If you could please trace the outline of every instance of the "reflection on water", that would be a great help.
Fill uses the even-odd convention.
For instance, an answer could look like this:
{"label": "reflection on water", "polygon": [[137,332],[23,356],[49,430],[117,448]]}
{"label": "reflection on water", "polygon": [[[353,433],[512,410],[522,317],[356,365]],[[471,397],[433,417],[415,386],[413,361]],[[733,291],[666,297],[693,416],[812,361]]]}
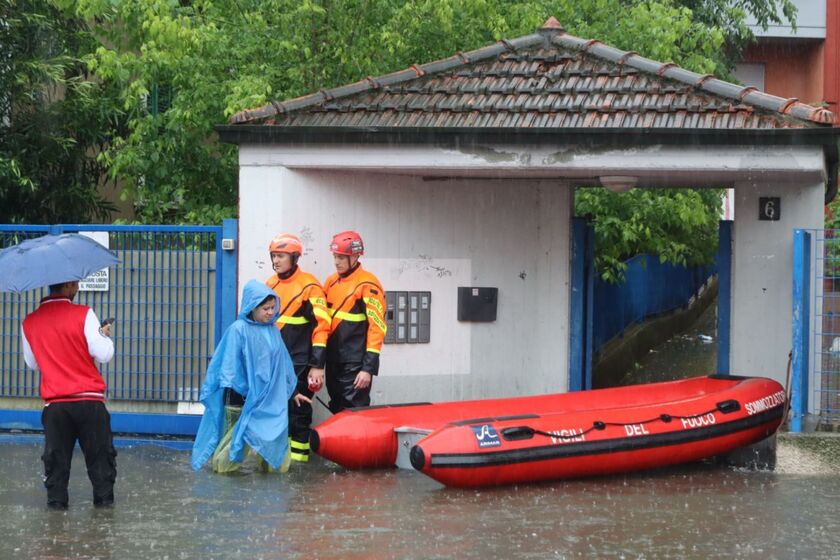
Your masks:
{"label": "reflection on water", "polygon": [[[657,347],[641,358],[619,383],[619,385],[630,385],[671,380],[713,374],[717,369],[716,301],[711,303],[692,325],[682,333],[676,335]],[[780,364],[782,368],[787,364]]]}
{"label": "reflection on water", "polygon": [[[788,437],[780,440],[777,472],[749,472],[703,464],[630,475],[477,491],[445,488],[415,472],[402,470],[348,472],[318,459],[283,476],[248,473],[228,477],[190,470],[188,452],[151,446],[120,448],[116,508],[103,510],[93,509],[81,455],[77,451],[71,483],[71,508],[66,512],[47,511],[40,476],[40,443],[0,436],[0,558],[266,558],[347,558],[351,559],[430,558],[837,558],[840,535],[836,504],[840,494],[840,479],[834,463]],[[840,439],[824,440],[840,450]]]}

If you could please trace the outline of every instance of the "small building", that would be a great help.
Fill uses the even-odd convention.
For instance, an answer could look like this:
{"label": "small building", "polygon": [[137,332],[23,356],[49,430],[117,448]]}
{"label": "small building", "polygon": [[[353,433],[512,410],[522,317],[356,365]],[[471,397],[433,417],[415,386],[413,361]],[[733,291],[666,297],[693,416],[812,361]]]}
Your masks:
{"label": "small building", "polygon": [[[334,270],[327,246],[333,233],[349,228],[361,232],[366,244],[363,266],[378,275],[390,295],[389,310],[393,341],[382,350],[381,374],[374,384],[373,403],[480,398],[564,391],[579,386],[582,324],[575,302],[581,293],[573,274],[574,189],[579,188],[732,187],[737,198],[738,216],[731,229],[731,262],[728,341],[722,341],[726,373],[770,376],[783,382],[791,341],[793,229],[821,227],[825,194],[837,186],[837,147],[832,112],[705,76],[569,34],[552,17],[535,33],[389,74],[244,111],[219,128],[222,140],[240,145],[238,282],[271,275],[268,240],[280,230],[299,234],[307,247],[301,265],[323,279]],[[402,317],[394,293],[422,298]],[[428,329],[428,340],[412,335],[413,328]]]}

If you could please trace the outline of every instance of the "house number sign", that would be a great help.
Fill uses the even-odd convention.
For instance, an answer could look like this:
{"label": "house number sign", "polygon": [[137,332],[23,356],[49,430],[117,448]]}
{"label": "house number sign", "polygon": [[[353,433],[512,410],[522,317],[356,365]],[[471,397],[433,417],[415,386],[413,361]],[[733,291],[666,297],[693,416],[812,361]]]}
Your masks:
{"label": "house number sign", "polygon": [[780,220],[781,210],[780,201],[780,197],[759,197],[759,221],[776,221]]}

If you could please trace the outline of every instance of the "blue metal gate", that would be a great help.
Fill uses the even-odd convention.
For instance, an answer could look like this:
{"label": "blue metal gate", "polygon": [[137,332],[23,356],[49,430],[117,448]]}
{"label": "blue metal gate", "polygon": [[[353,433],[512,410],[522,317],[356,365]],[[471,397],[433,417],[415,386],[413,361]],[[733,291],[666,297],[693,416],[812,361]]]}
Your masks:
{"label": "blue metal gate", "polygon": [[[222,226],[124,226],[110,225],[0,226],[0,249],[48,233],[87,232],[105,242],[121,261],[90,286],[94,291],[80,291],[75,301],[92,307],[100,318],[114,317],[115,359],[100,368],[108,385],[108,398],[113,401],[175,402],[196,401],[207,363],[224,328],[233,320],[235,311],[235,254],[222,248],[222,237],[235,237],[236,221],[231,219]],[[0,294],[0,397],[38,397],[38,373],[27,369],[20,350],[20,322],[46,292],[45,288],[21,294]]]}
{"label": "blue metal gate", "polygon": [[809,230],[799,229],[794,234],[793,309],[793,346],[791,392],[791,430],[796,432],[804,430],[808,413],[813,413],[817,426],[840,425],[840,230]]}
{"label": "blue metal gate", "polygon": [[[729,252],[722,250],[718,256],[718,262],[708,266],[698,265],[688,267],[661,263],[658,257],[650,255],[638,255],[625,261],[627,268],[622,283],[614,284],[603,281],[594,270],[595,230],[582,218],[572,218],[570,325],[569,391],[593,389],[592,371],[594,358],[610,340],[623,334],[629,327],[686,306],[704,290],[710,278],[717,273],[719,263],[728,263]],[[721,239],[726,240],[732,222],[721,222]],[[728,353],[728,336],[720,338],[719,350]]]}

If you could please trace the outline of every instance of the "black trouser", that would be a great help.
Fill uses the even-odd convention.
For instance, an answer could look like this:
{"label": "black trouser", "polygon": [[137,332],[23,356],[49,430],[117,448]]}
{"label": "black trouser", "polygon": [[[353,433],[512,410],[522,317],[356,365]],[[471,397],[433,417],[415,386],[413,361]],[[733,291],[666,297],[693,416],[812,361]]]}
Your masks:
{"label": "black trouser", "polygon": [[245,400],[242,395],[231,388],[225,388],[223,396],[225,406],[243,407]]}
{"label": "black trouser", "polygon": [[357,375],[361,370],[362,364],[358,362],[342,363],[328,362],[326,368],[326,385],[330,399],[329,408],[334,414],[346,408],[370,406],[370,394],[373,382],[365,389],[357,389],[353,387]]}
{"label": "black trouser", "polygon": [[[288,411],[289,431],[292,459],[299,461],[308,461],[310,449],[309,438],[311,427],[313,410],[310,403],[302,402],[299,406],[290,398],[288,405]],[[306,364],[295,364],[294,368],[297,379],[296,391],[310,398],[315,394],[308,389],[308,375],[311,368]]]}
{"label": "black trouser", "polygon": [[73,450],[77,439],[84,455],[89,479],[93,487],[93,505],[111,505],[114,501],[113,487],[116,479],[116,452],[114,448],[110,424],[110,416],[103,402],[96,401],[55,402],[44,407],[42,413],[42,421],[45,437],[45,447],[42,459],[44,463],[48,505],[55,507],[67,507],[69,501],[68,487]]}

